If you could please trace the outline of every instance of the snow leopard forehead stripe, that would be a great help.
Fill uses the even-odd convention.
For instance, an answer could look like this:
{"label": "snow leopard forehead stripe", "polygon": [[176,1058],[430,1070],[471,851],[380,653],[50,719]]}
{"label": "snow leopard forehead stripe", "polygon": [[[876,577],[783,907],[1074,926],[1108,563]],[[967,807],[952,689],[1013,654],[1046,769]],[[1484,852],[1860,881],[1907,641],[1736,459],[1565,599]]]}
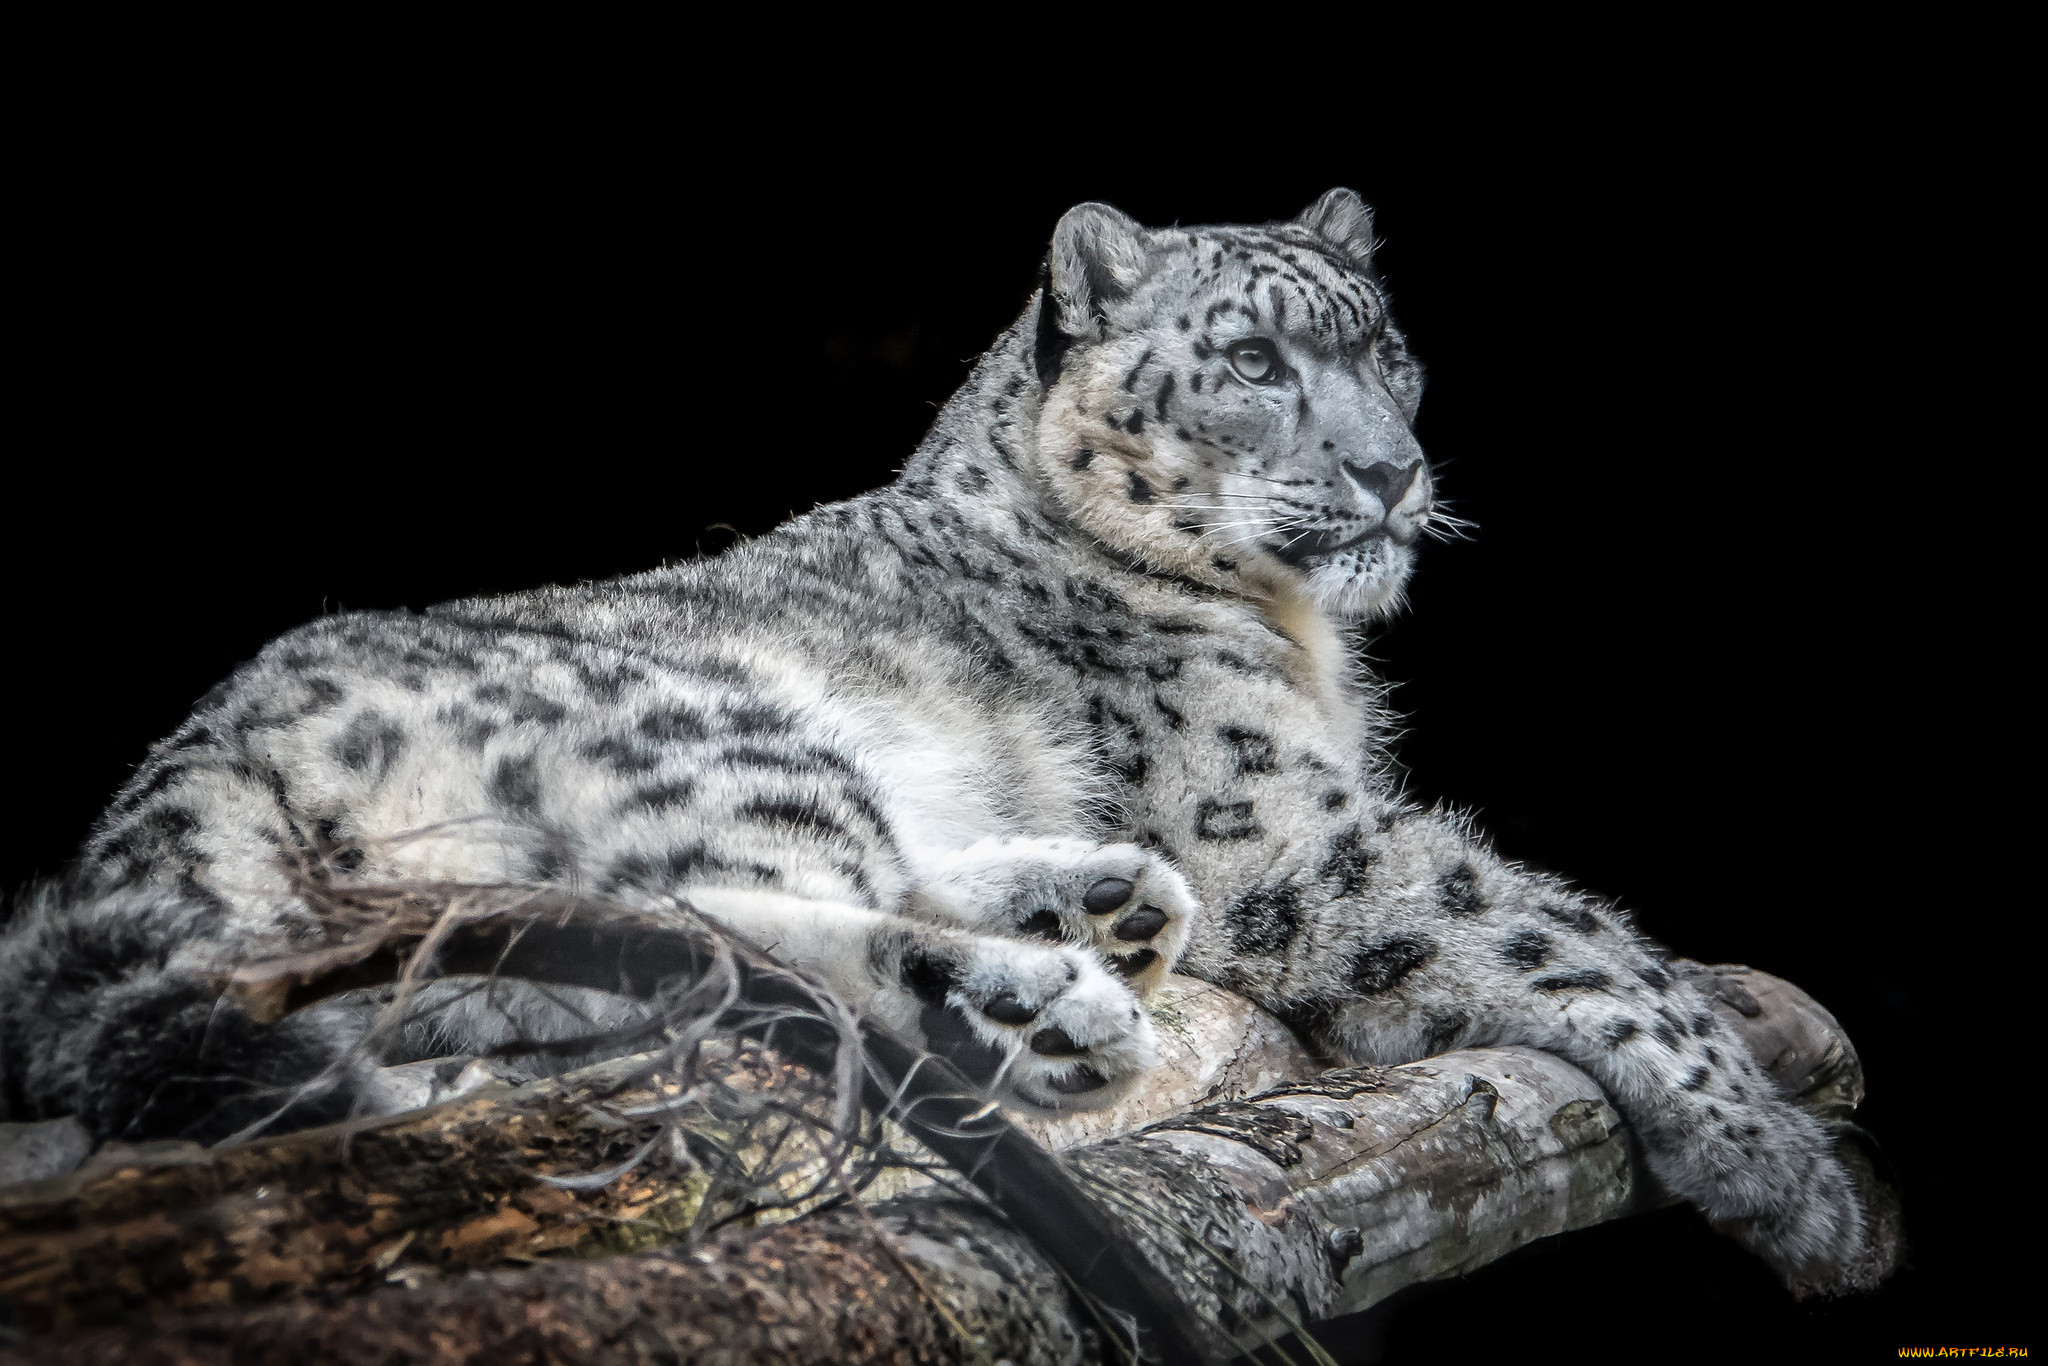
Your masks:
{"label": "snow leopard forehead stripe", "polygon": [[[1199,229],[1189,235],[1188,252],[1196,260],[1191,273],[1190,305],[1211,299],[1202,317],[1205,331],[1221,316],[1238,313],[1255,325],[1289,330],[1293,321],[1332,354],[1344,354],[1369,344],[1386,333],[1388,313],[1385,296],[1372,276],[1333,259],[1325,249],[1295,238],[1256,238],[1239,233],[1204,239]],[[1205,335],[1204,342],[1213,348],[1215,341]]]}

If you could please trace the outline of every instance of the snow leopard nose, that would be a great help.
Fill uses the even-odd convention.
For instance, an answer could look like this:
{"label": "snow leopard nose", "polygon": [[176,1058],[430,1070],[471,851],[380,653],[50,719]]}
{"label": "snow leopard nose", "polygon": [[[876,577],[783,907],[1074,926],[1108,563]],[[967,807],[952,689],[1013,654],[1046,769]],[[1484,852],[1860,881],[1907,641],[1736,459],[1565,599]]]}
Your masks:
{"label": "snow leopard nose", "polygon": [[1406,466],[1399,466],[1386,462],[1376,462],[1364,467],[1347,460],[1342,462],[1342,467],[1350,478],[1363,490],[1377,497],[1388,514],[1398,505],[1412,485],[1423,463],[1419,460]]}

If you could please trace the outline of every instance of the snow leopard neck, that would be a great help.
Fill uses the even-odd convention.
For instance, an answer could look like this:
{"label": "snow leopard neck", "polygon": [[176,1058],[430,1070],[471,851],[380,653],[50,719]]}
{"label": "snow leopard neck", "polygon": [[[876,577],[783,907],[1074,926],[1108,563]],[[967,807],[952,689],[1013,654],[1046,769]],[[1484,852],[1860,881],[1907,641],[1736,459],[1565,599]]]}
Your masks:
{"label": "snow leopard neck", "polygon": [[[1094,463],[1056,454],[1071,449],[1072,427],[1056,419],[1066,388],[1039,383],[1034,356],[1040,301],[1035,295],[1022,316],[1001,336],[941,413],[902,476],[881,496],[920,508],[919,523],[951,574],[1084,579],[1114,587],[1129,601],[1185,602],[1191,597],[1256,614],[1296,648],[1286,664],[1310,692],[1334,699],[1350,695],[1355,664],[1342,639],[1342,622],[1314,599],[1304,575],[1249,557],[1237,566],[1208,548],[1186,551],[1192,539],[1155,500],[1130,496],[1142,476],[1126,476],[1124,484],[1086,476]],[[1009,610],[1058,611],[1059,607],[998,593],[976,595],[985,610],[1007,601]],[[1141,448],[1121,452],[1132,468],[1148,458]]]}

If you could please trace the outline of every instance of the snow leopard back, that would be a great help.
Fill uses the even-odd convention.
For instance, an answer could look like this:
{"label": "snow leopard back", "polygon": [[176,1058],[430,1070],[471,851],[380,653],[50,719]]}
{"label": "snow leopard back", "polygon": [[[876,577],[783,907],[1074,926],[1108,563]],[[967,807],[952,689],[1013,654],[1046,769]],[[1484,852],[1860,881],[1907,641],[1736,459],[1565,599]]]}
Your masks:
{"label": "snow leopard back", "polygon": [[[100,1134],[219,1133],[248,1120],[262,1106],[223,1104],[223,1090],[263,1095],[332,1065],[340,1039],[365,1025],[364,1012],[331,1011],[237,1050],[223,1049],[222,1011],[195,982],[198,970],[322,946],[343,933],[308,907],[301,879],[554,884],[649,907],[676,903],[702,884],[761,886],[829,903],[872,908],[900,906],[916,877],[905,841],[963,847],[995,827],[1042,835],[1090,832],[1103,803],[1071,728],[1035,698],[992,677],[964,623],[935,633],[880,580],[860,588],[847,572],[863,563],[856,531],[828,516],[704,565],[602,585],[406,612],[333,616],[284,635],[200,702],[189,720],[153,750],[95,827],[70,878],[25,903],[0,952],[8,1117],[78,1113]],[[474,996],[421,1018],[389,1062],[551,1032],[546,1009],[529,1000],[484,1005]],[[350,1104],[346,1084],[294,1118],[325,1118]],[[202,1045],[168,1024],[173,1017],[212,1037]]]}

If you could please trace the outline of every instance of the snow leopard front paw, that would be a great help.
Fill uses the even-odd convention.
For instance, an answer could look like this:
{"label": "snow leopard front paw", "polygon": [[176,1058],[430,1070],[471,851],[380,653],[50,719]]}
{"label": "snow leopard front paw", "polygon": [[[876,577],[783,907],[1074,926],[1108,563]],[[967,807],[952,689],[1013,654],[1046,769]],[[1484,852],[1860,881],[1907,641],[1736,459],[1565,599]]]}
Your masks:
{"label": "snow leopard front paw", "polygon": [[986,839],[939,860],[912,898],[913,908],[942,916],[985,933],[1085,946],[1094,950],[1142,998],[1161,983],[1186,946],[1198,905],[1181,874],[1159,854],[1130,843],[1100,845],[1081,839]]}
{"label": "snow leopard front paw", "polygon": [[1127,985],[1091,954],[1071,948],[1042,947],[993,937],[952,935],[898,944],[895,975],[927,1046],[979,1082],[1024,1103],[1047,1110],[1090,1108],[1114,1102],[1157,1057],[1152,1023]]}

